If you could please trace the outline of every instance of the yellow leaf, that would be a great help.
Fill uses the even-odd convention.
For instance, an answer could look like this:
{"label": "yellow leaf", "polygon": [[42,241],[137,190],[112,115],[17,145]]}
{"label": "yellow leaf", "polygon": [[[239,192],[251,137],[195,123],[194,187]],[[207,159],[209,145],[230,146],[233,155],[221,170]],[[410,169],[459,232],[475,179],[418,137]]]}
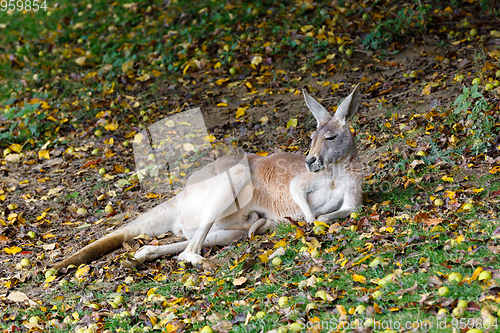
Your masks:
{"label": "yellow leaf", "polygon": [[39,159],[45,158],[46,159],[50,159],[50,156],[48,151],[46,150],[42,150],[38,152]]}
{"label": "yellow leaf", "polygon": [[139,144],[143,141],[144,138],[142,134],[140,132],[138,135],[137,133],[134,137],[134,143]]}
{"label": "yellow leaf", "polygon": [[326,57],[325,59],[319,60],[314,63],[316,64],[322,64],[327,62],[328,60]]}
{"label": "yellow leaf", "polygon": [[113,153],[110,149],[108,152],[107,150],[105,154],[106,158],[109,158],[115,155],[115,153]]}
{"label": "yellow leaf", "polygon": [[159,287],[154,287],[150,289],[149,289],[147,293],[147,295],[148,297],[155,293],[158,288]]}
{"label": "yellow leaf", "polygon": [[141,81],[142,82],[149,80],[151,78],[150,74],[147,73],[142,75],[138,77],[137,76],[137,80]]}
{"label": "yellow leaf", "polygon": [[366,283],[366,278],[364,276],[356,274],[353,274],[352,277],[355,282]]}
{"label": "yellow leaf", "polygon": [[230,78],[226,78],[224,79],[220,79],[216,81],[217,86],[218,85],[221,85],[230,80],[228,79]]}
{"label": "yellow leaf", "polygon": [[240,117],[245,115],[245,108],[238,108],[236,112],[236,119],[238,119]]}
{"label": "yellow leaf", "polygon": [[305,234],[305,232],[301,229],[297,228],[296,231],[295,239],[299,239],[303,237]]}
{"label": "yellow leaf", "polygon": [[430,84],[429,84],[425,86],[422,92],[422,95],[429,95],[431,92],[432,85]]}
{"label": "yellow leaf", "polygon": [[480,274],[483,270],[483,268],[481,267],[480,267],[476,268],[476,269],[472,275],[470,279],[473,281],[477,279]]}
{"label": "yellow leaf", "polygon": [[500,172],[500,166],[496,166],[488,171],[493,174],[494,174],[498,172]]}
{"label": "yellow leaf", "polygon": [[120,284],[117,288],[116,292],[119,293],[123,290],[122,289],[126,292],[129,292],[129,289],[127,285],[123,284],[121,286]]}
{"label": "yellow leaf", "polygon": [[107,86],[104,87],[104,91],[103,91],[105,95],[106,95],[110,94],[114,92],[114,88],[115,84],[113,81],[112,84],[111,89],[110,87],[108,91]]}
{"label": "yellow leaf", "polygon": [[357,262],[353,264],[353,266],[356,265],[358,265],[367,260],[373,256],[373,254],[370,254],[361,259]]}
{"label": "yellow leaf", "polygon": [[221,66],[221,62],[217,62],[214,66],[214,69],[220,68]]}
{"label": "yellow leaf", "polygon": [[326,228],[329,228],[329,225],[323,222],[319,221],[315,221],[313,222],[315,226],[322,226]]}
{"label": "yellow leaf", "polygon": [[249,82],[247,82],[246,81],[245,86],[251,90],[253,89],[253,85]]}
{"label": "yellow leaf", "polygon": [[499,49],[495,49],[495,50],[489,53],[489,56],[493,58],[493,57],[497,57],[500,56],[500,51]]}
{"label": "yellow leaf", "polygon": [[76,62],[79,66],[83,66],[84,65],[86,61],[86,57],[84,56],[80,57],[79,56],[76,60],[75,58],[75,64]]}
{"label": "yellow leaf", "polygon": [[13,151],[17,153],[20,153],[22,149],[22,146],[18,144],[13,144],[8,147]]}
{"label": "yellow leaf", "polygon": [[185,75],[190,66],[190,64],[186,64],[188,65],[184,68],[183,73]]}
{"label": "yellow leaf", "polygon": [[268,154],[268,152],[260,151],[256,153],[257,155],[262,156],[267,156]]}
{"label": "yellow leaf", "polygon": [[14,247],[4,248],[4,251],[8,254],[16,254],[21,252],[22,250],[22,248],[16,246],[12,246]]}
{"label": "yellow leaf", "polygon": [[290,119],[287,123],[287,128],[294,127],[298,126],[297,125],[297,119],[295,118]]}
{"label": "yellow leaf", "polygon": [[224,107],[229,105],[226,103],[218,103],[217,106],[220,107]]}
{"label": "yellow leaf", "polygon": [[445,176],[444,175],[441,179],[444,181],[449,182],[453,182],[453,177]]}
{"label": "yellow leaf", "polygon": [[119,127],[118,126],[117,122],[112,122],[110,123],[106,125],[105,124],[105,129],[108,130],[114,131],[115,130]]}
{"label": "yellow leaf", "polygon": [[496,38],[500,38],[500,32],[495,30],[491,30],[493,31],[490,31],[491,36],[495,37]]}
{"label": "yellow leaf", "polygon": [[57,277],[56,275],[54,275],[50,276],[49,278],[47,278],[45,282],[48,283],[49,283],[55,280]]}
{"label": "yellow leaf", "polygon": [[204,139],[205,141],[212,142],[216,140],[216,137],[213,135],[207,135]]}
{"label": "yellow leaf", "polygon": [[335,91],[339,90],[340,86],[340,84],[335,84],[335,83],[331,85],[331,87],[332,91],[336,92]]}
{"label": "yellow leaf", "polygon": [[75,277],[78,278],[84,277],[84,276],[88,275],[90,268],[89,264],[84,266],[78,269],[76,273],[75,272]]}
{"label": "yellow leaf", "polygon": [[300,28],[303,33],[305,33],[314,28],[313,27],[312,25],[306,25],[304,26],[303,26]]}
{"label": "yellow leaf", "polygon": [[413,140],[407,140],[406,142],[408,146],[413,147],[413,148],[417,146],[417,143]]}
{"label": "yellow leaf", "polygon": [[287,244],[286,240],[283,239],[279,241],[274,245],[273,249],[274,248],[278,248],[282,247],[283,248],[287,246]]}
{"label": "yellow leaf", "polygon": [[268,263],[269,261],[268,256],[265,252],[264,254],[259,255],[259,257],[262,263]]}
{"label": "yellow leaf", "polygon": [[152,74],[156,77],[157,77],[161,76],[161,72],[155,69],[153,71],[152,69]]}
{"label": "yellow leaf", "polygon": [[347,315],[347,312],[345,308],[341,305],[336,305],[337,311],[338,311],[340,315],[345,315],[343,316]]}
{"label": "yellow leaf", "polygon": [[0,200],[3,201],[6,199],[6,196],[2,194],[1,196],[0,194]]}
{"label": "yellow leaf", "polygon": [[257,55],[256,57],[255,55],[252,59],[251,64],[254,65],[260,65],[258,64],[262,63],[262,57]]}
{"label": "yellow leaf", "polygon": [[126,73],[131,69],[132,69],[134,64],[134,60],[130,59],[132,60],[129,60],[123,63],[121,67],[122,71],[122,72]]}

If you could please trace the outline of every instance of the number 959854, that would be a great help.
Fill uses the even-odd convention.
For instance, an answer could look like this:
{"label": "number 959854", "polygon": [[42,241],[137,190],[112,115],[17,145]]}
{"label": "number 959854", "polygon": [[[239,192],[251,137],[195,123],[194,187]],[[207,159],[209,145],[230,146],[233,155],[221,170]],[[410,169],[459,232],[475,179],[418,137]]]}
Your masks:
{"label": "number 959854", "polygon": [[0,10],[5,11],[37,11],[42,10],[47,11],[46,0],[0,0]]}

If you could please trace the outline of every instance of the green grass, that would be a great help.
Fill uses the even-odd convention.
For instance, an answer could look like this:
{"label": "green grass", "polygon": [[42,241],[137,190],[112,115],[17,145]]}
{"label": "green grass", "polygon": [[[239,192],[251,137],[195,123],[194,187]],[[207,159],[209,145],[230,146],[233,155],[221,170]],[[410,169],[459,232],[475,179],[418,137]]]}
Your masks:
{"label": "green grass", "polygon": [[[84,285],[74,282],[63,288],[65,296],[62,300],[54,301],[54,306],[71,305],[80,318],[94,312],[90,304],[97,304],[116,316],[103,319],[103,323],[108,330],[115,331],[120,328],[128,331],[133,327],[145,326],[139,314],[149,310],[153,313],[173,312],[177,318],[191,318],[194,308],[208,316],[213,315],[222,318],[232,318],[231,312],[252,315],[248,325],[235,324],[232,330],[236,332],[248,331],[252,332],[286,326],[292,321],[303,320],[309,304],[315,303],[317,310],[311,310],[310,315],[317,316],[323,322],[338,323],[339,315],[334,312],[323,310],[341,305],[347,310],[362,306],[369,307],[375,304],[386,311],[380,314],[351,314],[350,321],[357,319],[362,322],[369,317],[384,322],[390,320],[401,323],[417,318],[437,324],[436,317],[430,312],[422,312],[417,305],[422,296],[427,294],[427,301],[439,307],[438,298],[435,294],[439,285],[430,285],[431,277],[450,289],[449,300],[464,299],[470,302],[480,302],[484,283],[473,281],[458,284],[446,281],[446,276],[453,272],[459,272],[465,277],[470,277],[476,267],[461,265],[462,260],[474,260],[480,263],[491,254],[484,247],[472,253],[468,249],[471,243],[465,242],[449,247],[449,241],[459,236],[458,232],[436,232],[422,229],[421,225],[396,223],[396,232],[381,234],[394,239],[393,244],[384,251],[378,240],[360,239],[359,234],[343,226],[334,234],[338,240],[331,241],[308,230],[307,237],[315,237],[321,241],[321,252],[325,270],[314,274],[318,278],[316,285],[308,286],[303,282],[313,275],[308,273],[303,263],[312,261],[298,252],[304,245],[303,241],[294,239],[295,227],[281,226],[273,236],[267,238],[272,242],[286,240],[286,248],[281,266],[276,267],[262,262],[243,272],[243,261],[235,266],[231,260],[227,261],[228,253],[221,253],[227,259],[222,267],[215,273],[202,272],[197,269],[176,269],[160,284],[146,280],[129,285],[129,292],[122,292],[126,300],[116,309],[111,308],[107,302],[116,295],[105,291],[106,286],[96,281],[87,286],[90,297],[77,296]],[[37,316],[45,321],[52,317],[64,319],[68,314],[52,308],[42,311],[35,309],[24,310],[14,308],[7,312],[17,311],[16,320]],[[375,245],[375,251],[370,251],[370,259],[359,265],[343,268],[342,263],[355,263],[369,253],[358,252],[366,245],[366,240]],[[243,254],[252,245],[251,241],[246,241],[231,251],[231,257],[235,258]],[[200,329],[207,324],[212,325],[216,323],[205,319],[198,322],[189,324],[190,330]],[[324,291],[336,298],[332,303],[315,296],[318,291]],[[376,280],[394,273],[394,278],[384,286],[377,286]],[[248,278],[247,285],[237,287],[231,282],[242,275]],[[360,274],[366,278],[365,284],[353,281],[352,274]],[[417,284],[415,293],[397,294],[400,290],[410,288]],[[375,258],[381,258],[381,264],[372,268],[367,265]],[[184,286],[190,276],[198,276],[193,286]],[[288,297],[288,303],[282,307],[276,304],[280,297]],[[481,221],[480,226],[488,234],[493,227]],[[125,310],[136,312],[131,317],[118,315]],[[279,312],[291,309],[292,313],[285,318]],[[405,245],[409,237],[417,237],[418,241]],[[373,298],[373,291],[383,292],[379,299]],[[340,246],[334,253],[327,254],[327,250],[335,246]],[[264,310],[265,316],[259,319],[253,316]],[[474,312],[469,312],[464,318],[477,318]],[[254,278],[258,276],[273,278],[265,281]],[[250,257],[255,256],[260,252],[252,251]],[[208,276],[214,279],[210,284],[207,280]],[[466,233],[464,237],[476,237]],[[186,300],[174,304],[177,299]],[[79,311],[79,303],[85,307]],[[145,294],[152,289],[149,296]],[[452,311],[450,305],[445,307]]]}

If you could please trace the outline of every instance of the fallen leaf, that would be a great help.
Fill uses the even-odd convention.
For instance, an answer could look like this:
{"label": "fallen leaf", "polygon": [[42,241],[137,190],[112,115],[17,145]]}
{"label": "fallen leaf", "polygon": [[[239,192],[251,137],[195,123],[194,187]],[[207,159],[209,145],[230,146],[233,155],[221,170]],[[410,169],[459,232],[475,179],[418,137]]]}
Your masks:
{"label": "fallen leaf", "polygon": [[75,59],[75,63],[79,65],[79,66],[83,66],[84,65],[86,61],[86,57],[84,56],[80,56],[82,57],[79,57]]}
{"label": "fallen leaf", "polygon": [[29,299],[26,294],[18,291],[12,291],[7,298],[8,299],[15,302],[21,302],[28,301],[32,306],[35,305],[35,306],[39,304]]}
{"label": "fallen leaf", "polygon": [[422,95],[429,95],[431,92],[432,87],[431,84],[427,84],[429,85],[426,85],[422,91]]}
{"label": "fallen leaf", "polygon": [[290,119],[287,123],[287,128],[294,127],[298,126],[297,125],[297,119],[295,118]]}
{"label": "fallen leaf", "polygon": [[239,278],[238,278],[233,281],[233,285],[236,286],[240,286],[244,284],[247,280],[245,277],[241,277]]}
{"label": "fallen leaf", "polygon": [[406,293],[413,294],[417,288],[418,286],[417,282],[416,280],[414,286],[406,289],[402,289],[396,292],[397,295],[402,295]]}
{"label": "fallen leaf", "polygon": [[236,112],[236,119],[238,119],[240,117],[245,115],[245,108],[238,108]]}
{"label": "fallen leaf", "polygon": [[13,247],[4,248],[4,251],[8,254],[16,254],[22,251],[22,248],[21,248],[17,246],[13,246]]}
{"label": "fallen leaf", "polygon": [[84,277],[88,274],[90,270],[90,266],[88,265],[86,265],[80,268],[76,271],[75,276],[76,278],[80,278]]}
{"label": "fallen leaf", "polygon": [[496,254],[500,254],[500,246],[498,246],[488,245],[488,249],[493,253]]}
{"label": "fallen leaf", "polygon": [[40,150],[38,153],[39,160],[40,159],[44,158],[46,159],[50,159],[50,156],[48,151],[46,150]]}
{"label": "fallen leaf", "polygon": [[366,283],[366,277],[363,276],[358,274],[354,274],[353,273],[352,278],[355,282],[364,283],[362,284]]}
{"label": "fallen leaf", "polygon": [[19,162],[20,158],[20,154],[10,154],[5,157],[5,159],[6,161],[14,163]]}
{"label": "fallen leaf", "polygon": [[133,68],[134,64],[134,60],[131,59],[123,63],[121,67],[122,71],[122,72],[126,73],[131,69]]}

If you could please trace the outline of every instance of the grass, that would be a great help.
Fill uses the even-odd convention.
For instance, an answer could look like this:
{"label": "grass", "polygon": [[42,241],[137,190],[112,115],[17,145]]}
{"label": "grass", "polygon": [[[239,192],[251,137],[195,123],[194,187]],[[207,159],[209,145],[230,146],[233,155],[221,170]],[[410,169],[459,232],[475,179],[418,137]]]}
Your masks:
{"label": "grass", "polygon": [[[351,315],[351,323],[356,319],[363,323],[368,318],[373,318],[383,325],[391,320],[395,323],[402,323],[427,320],[436,325],[440,321],[430,312],[422,312],[416,305],[425,294],[429,303],[434,304],[440,299],[435,295],[437,287],[428,281],[450,287],[449,299],[464,299],[470,302],[479,302],[484,284],[473,280],[458,285],[445,280],[449,273],[457,272],[469,278],[476,268],[460,264],[464,256],[469,260],[481,262],[491,254],[484,247],[471,253],[470,243],[457,243],[449,248],[449,242],[458,236],[459,232],[439,232],[422,229],[421,225],[397,223],[394,232],[381,232],[382,239],[393,239],[383,251],[372,237],[363,238],[350,227],[341,227],[331,234],[336,239],[331,241],[309,231],[307,238],[314,237],[321,241],[320,250],[325,269],[314,274],[306,273],[304,262],[311,262],[311,257],[301,255],[304,242],[295,238],[296,228],[289,225],[280,226],[276,233],[265,237],[271,242],[285,240],[286,248],[281,266],[259,263],[243,271],[244,261],[234,265],[227,252],[222,252],[218,257],[227,259],[217,273],[206,273],[192,268],[176,269],[161,284],[145,280],[126,286],[128,292],[121,292],[126,300],[115,310],[107,303],[116,293],[105,292],[106,285],[99,286],[99,282],[92,282],[86,298],[77,295],[83,286],[76,281],[61,289],[65,296],[54,302],[55,308],[70,306],[76,315],[45,308],[45,312],[38,309],[10,309],[21,317],[39,316],[44,321],[51,317],[60,318],[79,318],[96,313],[91,306],[102,307],[115,316],[104,318],[103,324],[111,331],[124,330],[136,330],[148,322],[137,318],[138,314],[147,311],[160,314],[172,313],[176,319],[193,317],[193,310],[204,313],[205,319],[189,323],[193,330],[202,329],[206,324],[215,325],[208,318],[212,315],[219,318],[227,318],[235,313],[252,317],[246,326],[241,322],[232,326],[235,332],[245,331],[254,332],[287,326],[288,323],[301,320],[313,303],[318,310],[312,310],[322,323],[340,325],[338,309],[340,305],[349,312],[357,308],[361,313]],[[254,246],[251,241],[246,241],[232,250],[230,257],[236,258],[248,252],[248,248]],[[245,276],[249,279],[249,285],[240,288],[233,285],[234,278]],[[389,309],[389,312],[368,314],[361,309],[375,305],[381,309]],[[358,283],[353,280],[353,272],[365,276],[367,283]],[[486,235],[492,231],[493,226],[480,222],[480,228]],[[368,242],[374,244],[378,251],[362,252]],[[375,281],[393,273],[393,278],[383,285]],[[333,297],[335,301],[322,300],[320,290]],[[411,288],[417,284],[416,292],[398,293],[403,289]],[[314,275],[318,282],[308,286],[305,282]],[[276,299],[288,296],[288,302],[277,305]],[[355,265],[369,253],[370,259],[361,264]],[[376,258],[380,264],[372,267],[367,265]],[[134,311],[136,315],[119,315],[124,311]],[[267,315],[259,319],[255,317],[261,310]],[[185,283],[194,276],[196,283],[191,285]],[[475,318],[474,312],[470,312],[463,318]],[[380,291],[379,299],[374,298],[374,291]],[[328,250],[338,246],[337,251],[328,254]],[[332,306],[338,311],[325,311]],[[255,256],[260,253],[252,251],[249,256]]]}

